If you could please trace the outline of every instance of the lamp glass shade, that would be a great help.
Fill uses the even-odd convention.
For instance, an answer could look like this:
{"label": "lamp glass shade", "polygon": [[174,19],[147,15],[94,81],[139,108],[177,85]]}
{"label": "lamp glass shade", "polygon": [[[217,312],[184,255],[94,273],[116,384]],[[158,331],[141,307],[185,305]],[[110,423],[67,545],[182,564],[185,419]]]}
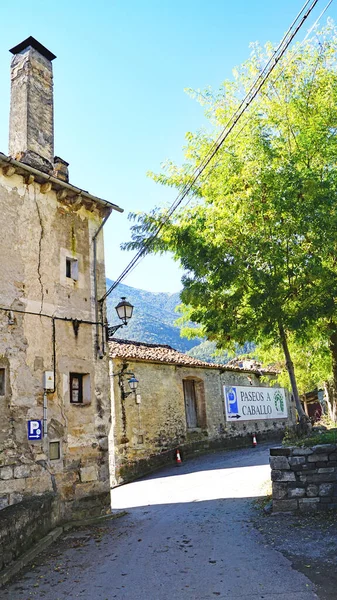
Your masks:
{"label": "lamp glass shade", "polygon": [[118,316],[124,323],[125,325],[131,319],[133,311],[133,305],[128,302],[125,297],[122,297],[120,302],[119,303],[115,308],[117,312]]}
{"label": "lamp glass shade", "polygon": [[137,389],[138,384],[138,380],[133,375],[128,381],[129,385],[131,390],[134,391]]}

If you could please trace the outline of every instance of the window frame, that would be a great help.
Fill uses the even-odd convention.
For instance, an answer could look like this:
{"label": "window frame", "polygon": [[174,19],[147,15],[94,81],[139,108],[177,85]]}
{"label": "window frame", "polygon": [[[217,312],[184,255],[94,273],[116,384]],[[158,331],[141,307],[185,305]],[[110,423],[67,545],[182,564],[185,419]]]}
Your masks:
{"label": "window frame", "polygon": [[[60,460],[61,458],[61,442],[58,440],[53,440],[49,442],[49,460]],[[53,447],[57,447],[58,449],[58,456],[56,457],[51,457],[51,453],[50,449],[53,444]]]}
{"label": "window frame", "polygon": [[[183,382],[184,400],[185,404],[186,424],[188,429],[194,429],[199,428],[198,408],[197,403],[196,391],[195,386],[195,381],[192,379],[184,379]],[[193,404],[193,416],[188,406],[190,402],[190,408]],[[195,423],[190,421],[192,416],[195,417]]]}
{"label": "window frame", "polygon": [[6,368],[4,367],[0,367],[0,397],[5,397],[6,395]]}
{"label": "window frame", "polygon": [[65,271],[66,275],[66,279],[71,279],[74,281],[78,281],[79,277],[79,268],[78,259],[74,258],[75,257],[66,256],[66,266]]}
{"label": "window frame", "polygon": [[[207,430],[207,418],[206,405],[204,379],[193,375],[182,378],[183,388],[183,394],[185,411],[185,415],[187,432],[199,431]],[[193,424],[189,418],[190,414],[189,415],[188,404],[192,401],[194,405],[194,409],[196,425]],[[188,398],[188,389],[191,393],[190,401]]]}
{"label": "window frame", "polygon": [[[91,388],[91,374],[87,372],[86,373],[80,372],[69,372],[69,396],[70,404],[80,406],[88,405],[91,404],[93,392]],[[78,381],[78,390],[74,385],[74,381],[76,378]],[[74,396],[77,391],[78,393],[78,400],[74,400]]]}
{"label": "window frame", "polygon": [[[70,377],[69,387],[70,391],[70,403],[78,405],[79,404],[83,404],[83,376],[85,376],[81,373],[70,372]],[[73,397],[73,392],[76,391],[73,387],[73,382],[76,378],[77,379],[79,383],[78,394],[78,400],[74,400]]]}

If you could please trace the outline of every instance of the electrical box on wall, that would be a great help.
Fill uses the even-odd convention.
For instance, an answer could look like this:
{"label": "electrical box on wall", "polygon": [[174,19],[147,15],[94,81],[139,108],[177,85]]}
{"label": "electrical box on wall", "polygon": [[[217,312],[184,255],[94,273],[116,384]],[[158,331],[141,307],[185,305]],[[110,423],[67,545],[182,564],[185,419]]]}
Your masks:
{"label": "electrical box on wall", "polygon": [[54,375],[53,371],[46,371],[44,372],[43,381],[43,386],[45,390],[54,390]]}
{"label": "electrical box on wall", "polygon": [[136,403],[139,404],[141,403],[141,396],[142,395],[138,394],[136,396]]}

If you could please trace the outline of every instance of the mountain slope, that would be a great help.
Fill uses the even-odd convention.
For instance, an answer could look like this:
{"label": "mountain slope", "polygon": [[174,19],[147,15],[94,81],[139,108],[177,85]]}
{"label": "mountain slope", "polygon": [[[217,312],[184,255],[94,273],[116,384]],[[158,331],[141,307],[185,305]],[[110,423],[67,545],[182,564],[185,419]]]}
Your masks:
{"label": "mountain slope", "polygon": [[[180,297],[179,293],[172,294],[166,293],[153,293],[128,286],[120,283],[107,299],[107,306],[109,323],[113,325],[118,324],[119,320],[115,308],[123,295],[134,307],[134,312],[132,318],[127,326],[117,331],[115,337],[151,343],[167,344],[180,351],[185,352],[198,345],[201,340],[197,338],[192,340],[180,337],[180,328],[174,324],[179,315],[175,311],[176,306],[180,303]],[[107,278],[107,287],[110,287],[113,282]]]}

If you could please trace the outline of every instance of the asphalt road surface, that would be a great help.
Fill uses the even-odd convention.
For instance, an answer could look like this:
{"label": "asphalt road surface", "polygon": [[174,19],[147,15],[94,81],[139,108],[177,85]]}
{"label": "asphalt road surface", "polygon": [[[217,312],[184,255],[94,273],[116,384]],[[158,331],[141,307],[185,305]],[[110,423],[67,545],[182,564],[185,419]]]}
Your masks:
{"label": "asphalt road surface", "polygon": [[213,454],[187,461],[180,467],[169,467],[149,477],[112,490],[112,510],[127,510],[127,515],[85,529],[68,532],[9,585],[0,591],[0,600],[76,600],[185,600],[205,600],[219,598],[230,600],[315,600],[316,596],[313,583],[303,574],[293,569],[289,560],[269,545],[252,524],[255,500],[264,495],[265,485],[270,476],[268,461],[269,453],[267,446]]}

